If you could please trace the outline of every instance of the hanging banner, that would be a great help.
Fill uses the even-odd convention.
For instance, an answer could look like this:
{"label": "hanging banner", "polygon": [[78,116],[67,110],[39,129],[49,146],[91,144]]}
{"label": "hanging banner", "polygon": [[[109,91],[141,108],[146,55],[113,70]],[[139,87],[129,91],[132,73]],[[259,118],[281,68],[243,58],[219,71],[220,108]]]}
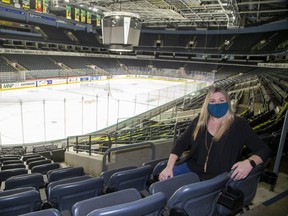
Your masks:
{"label": "hanging banner", "polygon": [[43,0],[43,8],[42,12],[45,13],[49,13],[49,0]]}
{"label": "hanging banner", "polygon": [[12,5],[16,8],[20,8],[21,7],[20,2],[20,0],[12,0],[10,1]]}
{"label": "hanging banner", "polygon": [[30,9],[30,0],[22,0],[22,8],[28,10]]}
{"label": "hanging banner", "polygon": [[75,11],[74,16],[75,14],[74,19],[76,21],[80,21],[80,9],[79,8],[75,8]]}
{"label": "hanging banner", "polygon": [[42,12],[42,0],[35,0],[35,8],[37,12]]}
{"label": "hanging banner", "polygon": [[87,11],[87,24],[91,24],[92,22],[92,16],[91,12]]}
{"label": "hanging banner", "polygon": [[81,22],[86,23],[86,11],[82,9],[81,10]]}
{"label": "hanging banner", "polygon": [[10,4],[10,0],[2,0],[3,4],[4,3]]}
{"label": "hanging banner", "polygon": [[71,19],[72,18],[71,15],[71,6],[70,5],[66,5],[66,19]]}
{"label": "hanging banner", "polygon": [[96,26],[101,26],[101,19],[100,15],[97,15],[96,18]]}

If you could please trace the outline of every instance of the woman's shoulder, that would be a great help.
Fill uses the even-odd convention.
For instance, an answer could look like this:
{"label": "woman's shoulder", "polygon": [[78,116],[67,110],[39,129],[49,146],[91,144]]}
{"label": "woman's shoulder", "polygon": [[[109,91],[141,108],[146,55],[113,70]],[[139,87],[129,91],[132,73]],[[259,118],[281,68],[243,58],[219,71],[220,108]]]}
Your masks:
{"label": "woman's shoulder", "polygon": [[240,125],[242,126],[247,125],[249,124],[247,119],[244,117],[235,115],[234,118],[234,120],[235,124]]}

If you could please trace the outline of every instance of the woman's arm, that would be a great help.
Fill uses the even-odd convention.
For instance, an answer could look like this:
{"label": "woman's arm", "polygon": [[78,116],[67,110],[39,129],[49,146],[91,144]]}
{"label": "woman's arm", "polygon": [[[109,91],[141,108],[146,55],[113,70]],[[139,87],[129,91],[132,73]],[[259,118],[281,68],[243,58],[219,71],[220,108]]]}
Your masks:
{"label": "woman's arm", "polygon": [[258,165],[263,163],[263,160],[257,155],[253,155],[249,157],[249,158],[242,161],[236,163],[232,166],[232,170],[234,170],[231,176],[232,179],[236,180],[240,180],[246,178],[253,168],[253,167],[250,162],[250,160],[253,160],[255,163],[255,165]]}
{"label": "woman's arm", "polygon": [[165,169],[160,173],[159,178],[160,182],[162,180],[164,180],[168,178],[173,177],[173,168],[178,158],[178,156],[172,153],[170,155]]}

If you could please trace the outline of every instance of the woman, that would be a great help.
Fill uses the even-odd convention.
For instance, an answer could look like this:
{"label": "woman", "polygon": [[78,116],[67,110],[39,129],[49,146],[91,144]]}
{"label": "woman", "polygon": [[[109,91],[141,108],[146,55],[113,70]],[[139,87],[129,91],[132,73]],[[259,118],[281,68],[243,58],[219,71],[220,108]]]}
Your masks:
{"label": "woman", "polygon": [[[168,178],[188,172],[193,172],[197,174],[201,180],[210,179],[224,172],[228,172],[234,170],[231,176],[234,180],[244,179],[256,165],[260,164],[267,160],[271,151],[267,145],[260,139],[247,122],[245,118],[234,115],[230,105],[229,97],[225,90],[218,87],[212,87],[208,91],[199,115],[191,122],[184,132],[176,142],[171,152],[166,168],[159,174],[159,180],[164,180]],[[245,144],[252,154],[249,158],[241,161],[242,157],[242,152]],[[182,156],[182,152],[190,150],[183,164],[175,165],[178,158]]]}

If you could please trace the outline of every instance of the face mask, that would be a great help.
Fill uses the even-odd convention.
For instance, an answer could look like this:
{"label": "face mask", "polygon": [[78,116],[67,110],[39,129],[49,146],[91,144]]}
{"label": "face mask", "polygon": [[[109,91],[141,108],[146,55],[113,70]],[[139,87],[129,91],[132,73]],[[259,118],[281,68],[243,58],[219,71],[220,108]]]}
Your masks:
{"label": "face mask", "polygon": [[209,102],[208,106],[208,110],[211,115],[217,118],[221,118],[222,117],[227,113],[228,109],[228,104],[226,101],[225,103],[211,104]]}

